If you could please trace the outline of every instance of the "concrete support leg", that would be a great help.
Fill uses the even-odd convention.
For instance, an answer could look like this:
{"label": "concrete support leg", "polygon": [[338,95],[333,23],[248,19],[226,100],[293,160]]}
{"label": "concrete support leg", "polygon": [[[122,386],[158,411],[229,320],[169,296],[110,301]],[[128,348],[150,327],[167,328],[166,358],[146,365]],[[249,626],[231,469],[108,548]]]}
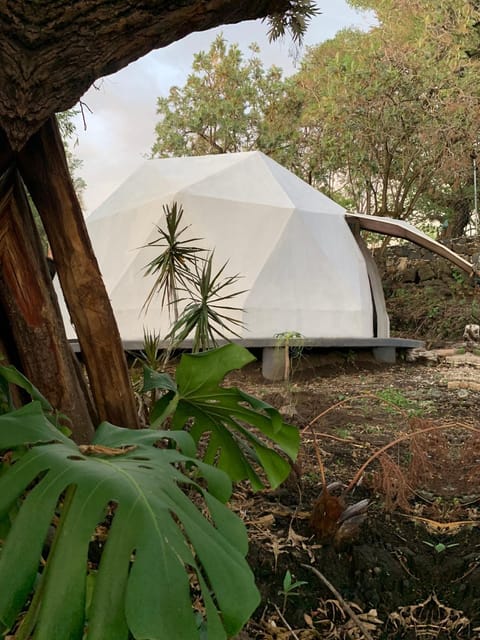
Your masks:
{"label": "concrete support leg", "polygon": [[284,380],[285,374],[285,347],[264,347],[262,353],[262,373],[264,378],[273,381],[277,381]]}
{"label": "concrete support leg", "polygon": [[374,347],[372,350],[375,360],[379,362],[393,364],[396,362],[396,351],[395,347]]}

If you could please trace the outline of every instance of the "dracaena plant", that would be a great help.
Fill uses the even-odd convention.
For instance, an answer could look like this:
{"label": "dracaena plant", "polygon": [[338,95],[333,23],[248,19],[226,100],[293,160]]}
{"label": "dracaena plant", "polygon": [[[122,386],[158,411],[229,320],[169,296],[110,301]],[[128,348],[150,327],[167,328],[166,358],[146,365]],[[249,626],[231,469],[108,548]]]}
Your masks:
{"label": "dracaena plant", "polygon": [[230,304],[233,299],[245,291],[232,289],[239,281],[241,275],[225,276],[226,263],[216,272],[213,267],[214,252],[211,252],[206,259],[195,263],[191,274],[186,297],[187,303],[183,310],[173,324],[166,338],[171,341],[171,349],[179,346],[183,341],[192,336],[193,342],[193,352],[203,351],[216,346],[219,338],[229,341],[229,335],[239,336],[235,329],[243,327],[243,322],[233,315],[242,310]]}
{"label": "dracaena plant", "polygon": [[181,227],[184,210],[177,202],[163,206],[165,221],[164,227],[157,226],[158,237],[144,247],[156,247],[161,249],[160,253],[145,266],[145,275],[155,275],[155,280],[142,309],[147,310],[155,296],[161,294],[162,306],[167,306],[172,315],[173,322],[178,319],[178,310],[179,292],[189,288],[192,271],[204,250],[203,248],[191,244],[202,239],[199,238],[184,238],[185,232],[190,225]]}
{"label": "dracaena plant", "polygon": [[[0,613],[0,634],[13,636],[17,640],[124,640],[135,639],[222,640],[237,633],[259,603],[259,595],[246,559],[247,539],[242,521],[225,506],[231,494],[231,479],[249,478],[255,488],[263,485],[258,473],[259,466],[274,487],[288,474],[289,463],[271,447],[275,444],[294,459],[298,448],[298,430],[285,424],[271,407],[237,390],[218,386],[226,372],[251,360],[247,351],[233,344],[216,351],[183,357],[175,382],[167,376],[147,369],[146,387],[163,389],[166,395],[155,405],[152,428],[136,431],[101,423],[91,444],[78,446],[63,433],[52,407],[28,381],[12,367],[0,367],[0,581]],[[32,396],[32,403],[15,410],[10,392],[11,383],[17,384]],[[210,439],[204,461],[197,458],[195,443],[205,433]],[[170,416],[175,429],[164,432],[158,428]],[[264,435],[260,439],[246,427],[253,424]],[[99,539],[103,548],[98,559],[95,549]],[[191,433],[183,429],[188,421]]]}

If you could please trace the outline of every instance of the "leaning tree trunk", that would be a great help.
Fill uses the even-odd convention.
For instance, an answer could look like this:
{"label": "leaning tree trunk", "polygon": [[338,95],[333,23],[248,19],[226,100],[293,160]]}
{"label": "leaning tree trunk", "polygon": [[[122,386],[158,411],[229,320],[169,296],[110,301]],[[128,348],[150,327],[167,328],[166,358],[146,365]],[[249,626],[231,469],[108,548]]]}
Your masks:
{"label": "leaning tree trunk", "polygon": [[72,353],[67,341],[57,302],[51,284],[39,237],[22,183],[16,168],[12,165],[3,175],[0,181],[0,301],[4,348],[9,351],[10,359],[17,361],[24,373],[48,399],[54,407],[71,419],[70,427],[77,442],[89,442],[94,432],[93,425],[75,366]]}
{"label": "leaning tree trunk", "polygon": [[18,163],[27,188],[39,212],[50,244],[67,306],[76,331],[85,362],[94,401],[100,419],[109,421],[125,427],[138,428],[139,422],[122,344],[114,316],[88,235],[82,211],[69,172],[63,145],[55,117],[51,117],[28,142],[18,155]]}
{"label": "leaning tree trunk", "polygon": [[443,240],[449,240],[461,237],[465,234],[465,229],[468,225],[470,221],[471,213],[470,207],[471,203],[469,199],[463,196],[452,198],[452,202],[449,204],[454,211],[448,226],[445,228],[441,238]]}

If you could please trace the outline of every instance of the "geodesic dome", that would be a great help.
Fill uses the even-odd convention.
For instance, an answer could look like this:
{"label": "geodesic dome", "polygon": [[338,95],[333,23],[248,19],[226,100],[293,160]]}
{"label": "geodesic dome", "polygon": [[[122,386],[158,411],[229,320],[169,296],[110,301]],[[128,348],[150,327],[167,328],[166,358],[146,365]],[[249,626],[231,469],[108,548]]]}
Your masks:
{"label": "geodesic dome", "polygon": [[[160,294],[155,298],[145,314],[142,308],[154,282],[154,276],[145,277],[145,267],[161,250],[144,246],[158,237],[157,226],[164,225],[163,206],[176,202],[184,208],[183,224],[190,226],[184,237],[203,239],[194,243],[214,252],[214,262],[217,268],[229,261],[224,274],[241,274],[237,290],[247,290],[230,303],[241,309],[235,315],[246,327],[237,330],[245,341],[271,340],[278,333],[295,330],[307,339],[326,338],[369,338],[374,336],[374,309],[365,259],[346,221],[344,209],[261,152],[147,160],[108,199],[87,218],[87,226],[124,343],[128,346],[143,343],[144,327],[165,337],[171,322],[168,309],[162,308]],[[73,329],[68,328],[69,338],[74,337]]]}

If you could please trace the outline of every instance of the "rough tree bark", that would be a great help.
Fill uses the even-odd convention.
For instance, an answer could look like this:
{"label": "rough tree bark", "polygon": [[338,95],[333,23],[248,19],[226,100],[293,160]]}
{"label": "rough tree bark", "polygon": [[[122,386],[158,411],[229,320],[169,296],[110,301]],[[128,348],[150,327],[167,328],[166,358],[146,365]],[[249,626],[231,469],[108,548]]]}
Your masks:
{"label": "rough tree bark", "polygon": [[41,217],[52,251],[63,292],[84,358],[96,409],[100,420],[106,420],[125,427],[135,428],[139,426],[139,422],[122,344],[114,316],[88,235],[82,211],[69,173],[63,145],[55,117],[51,117],[31,139],[18,155],[18,162],[24,181]]}
{"label": "rough tree bark", "polygon": [[471,200],[460,193],[457,197],[453,197],[448,204],[454,211],[448,226],[443,231],[441,236],[442,240],[449,240],[461,237],[465,234],[465,229],[469,224],[471,216]]}
{"label": "rough tree bark", "polygon": [[97,78],[116,72],[153,49],[165,46],[191,33],[224,24],[276,15],[287,15],[287,22],[300,6],[305,6],[307,0],[143,0],[134,3],[130,0],[83,0],[28,2],[21,0],[10,0],[1,4],[0,20],[0,127],[4,129],[13,149],[19,150],[47,119],[55,113],[73,107]]}
{"label": "rough tree bark", "polygon": [[47,398],[54,407],[72,419],[70,427],[77,442],[88,442],[94,433],[93,425],[74,363],[73,356],[66,339],[64,327],[53,290],[39,238],[19,174],[13,165],[2,176],[0,183],[0,304],[2,310],[2,320],[8,322],[8,331],[15,344],[15,356],[19,359],[22,370]]}

